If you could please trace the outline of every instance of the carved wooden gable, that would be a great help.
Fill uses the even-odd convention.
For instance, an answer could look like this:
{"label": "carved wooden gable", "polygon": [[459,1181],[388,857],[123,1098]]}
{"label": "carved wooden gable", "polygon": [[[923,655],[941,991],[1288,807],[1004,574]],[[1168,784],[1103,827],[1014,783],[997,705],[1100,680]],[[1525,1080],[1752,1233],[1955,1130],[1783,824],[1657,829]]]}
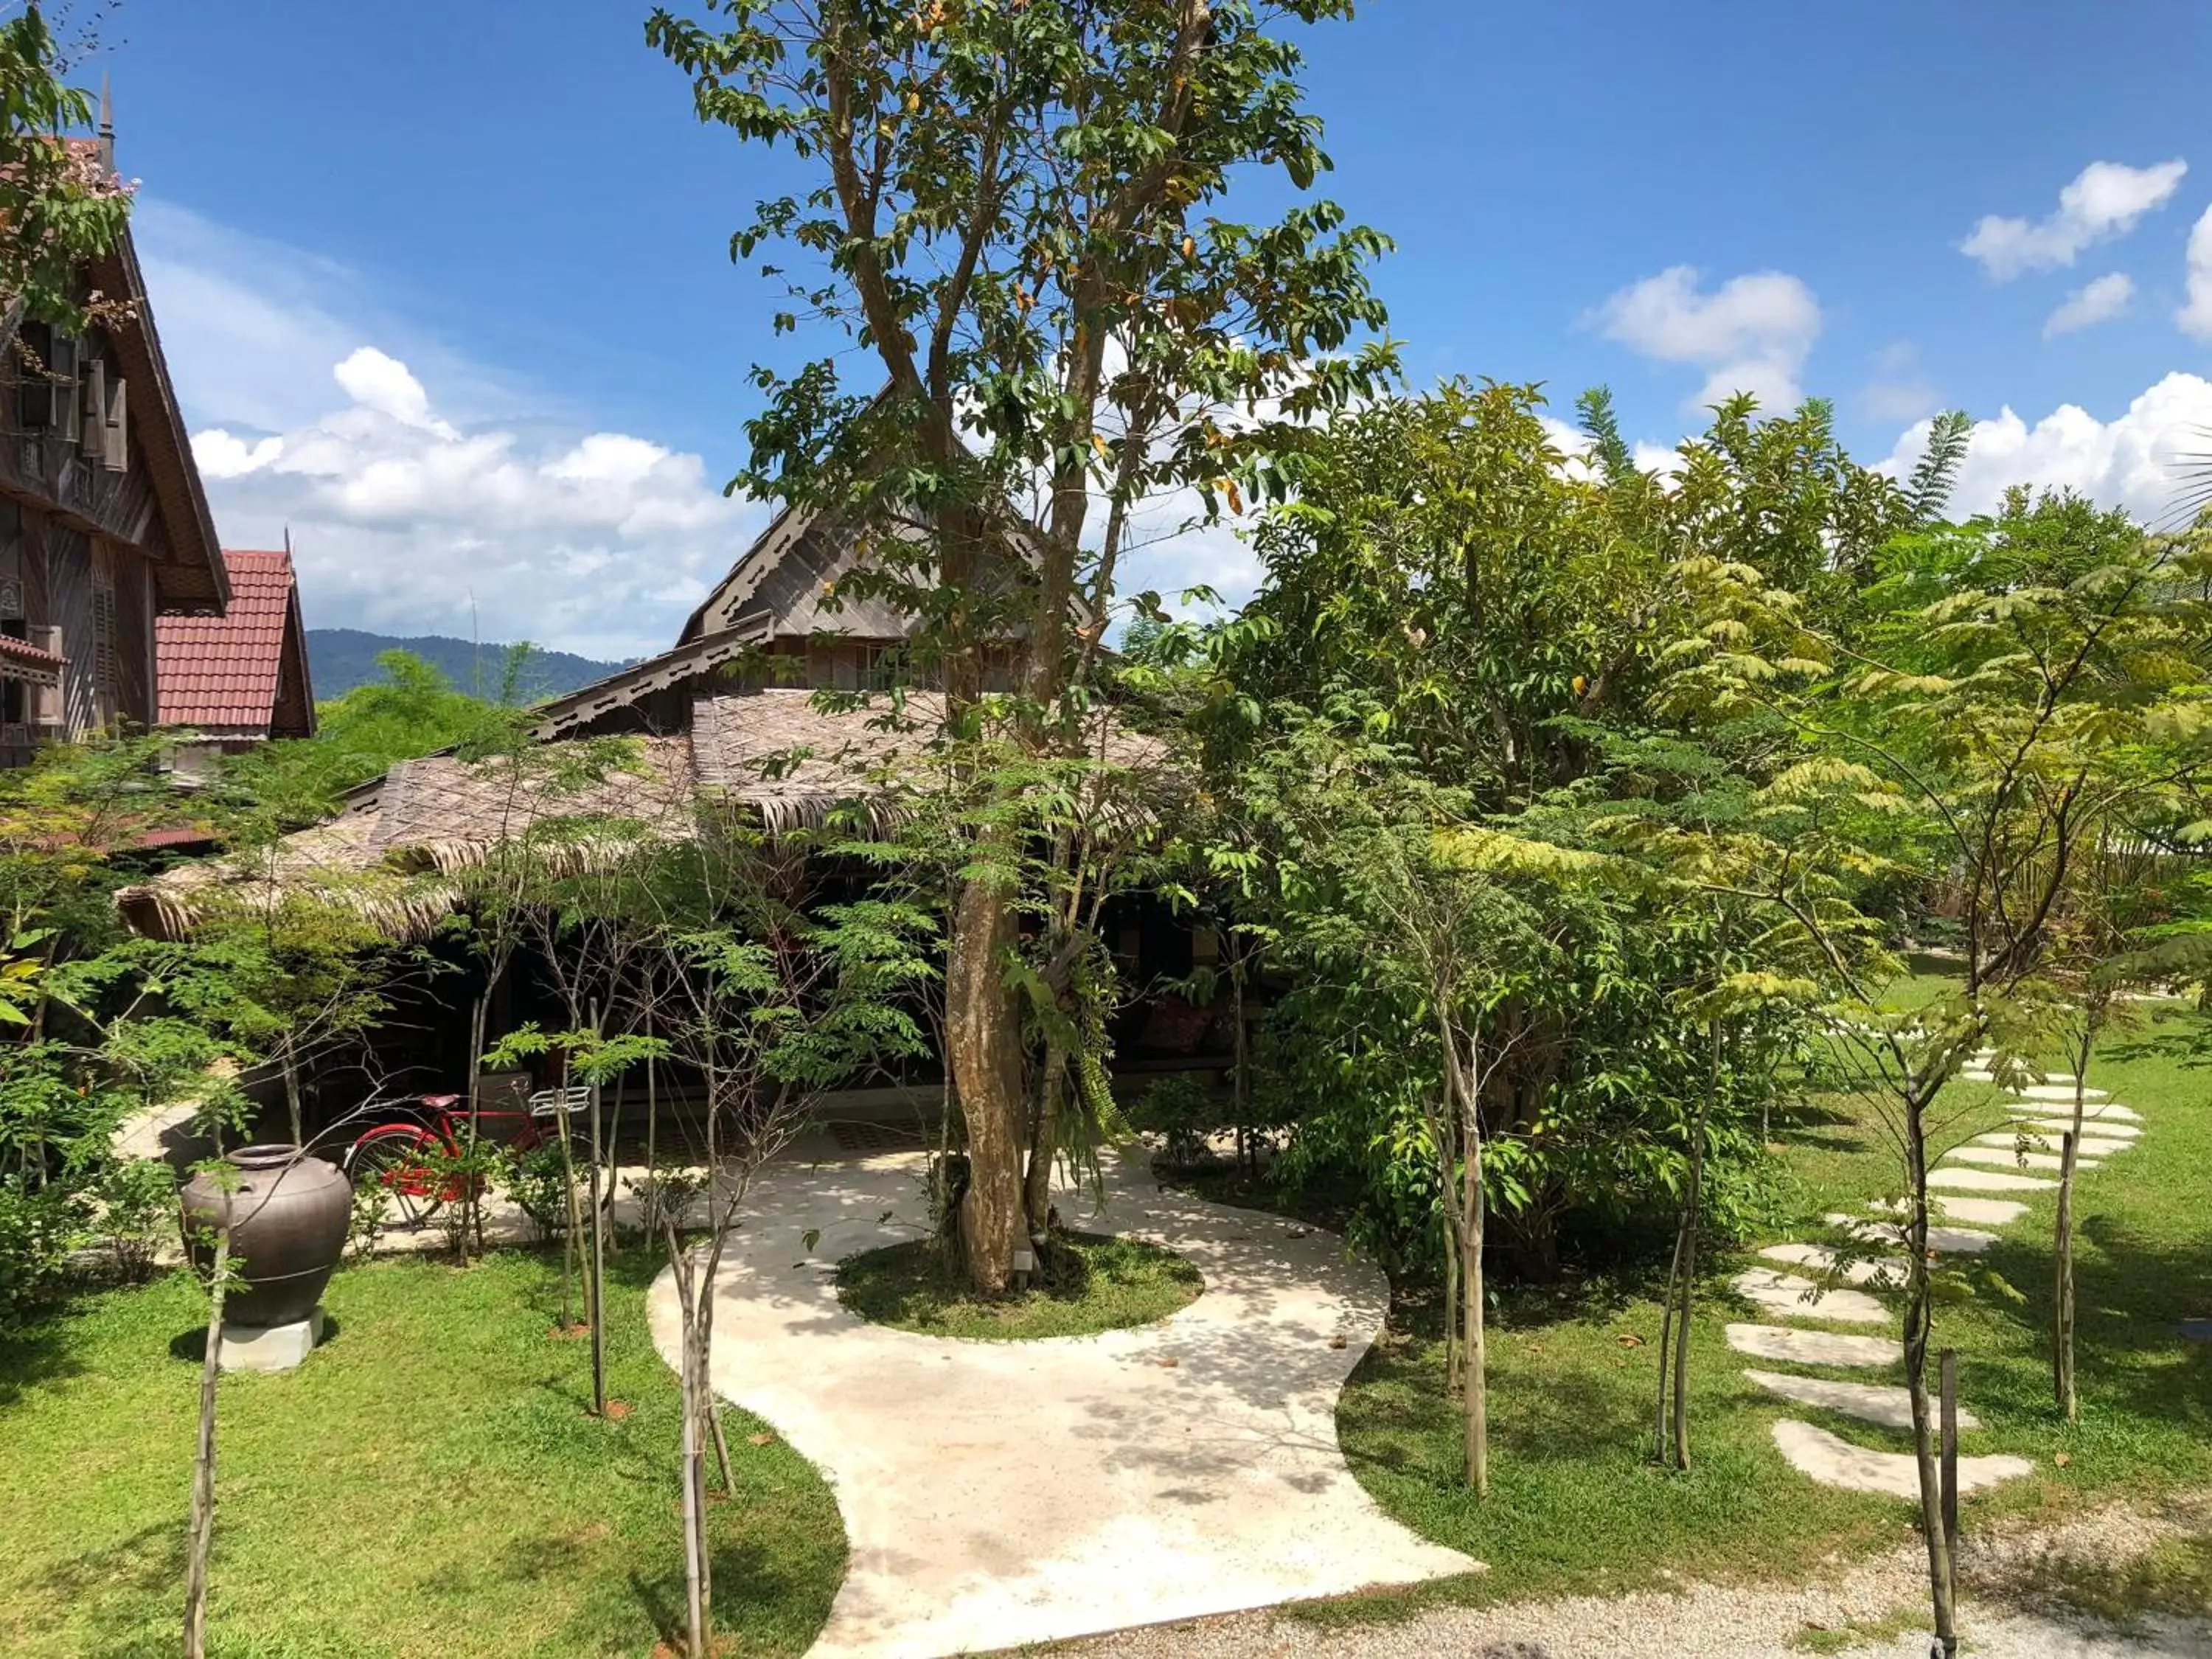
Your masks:
{"label": "carved wooden gable", "polygon": [[738,562],[686,624],[679,643],[744,624],[775,640],[826,634],[866,640],[902,641],[913,632],[914,618],[890,602],[878,597],[830,599],[833,586],[862,562],[862,544],[850,529],[816,514],[787,508]]}

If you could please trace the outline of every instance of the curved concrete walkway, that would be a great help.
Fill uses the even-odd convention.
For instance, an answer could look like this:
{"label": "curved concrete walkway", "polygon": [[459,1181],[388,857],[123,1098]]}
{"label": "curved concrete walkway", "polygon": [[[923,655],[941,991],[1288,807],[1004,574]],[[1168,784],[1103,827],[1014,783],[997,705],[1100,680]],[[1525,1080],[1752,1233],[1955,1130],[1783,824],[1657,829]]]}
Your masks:
{"label": "curved concrete walkway", "polygon": [[[712,1379],[717,1392],[770,1421],[835,1486],[852,1550],[847,1575],[814,1655],[928,1656],[988,1650],[1469,1571],[1476,1563],[1423,1540],[1383,1516],[1346,1468],[1334,1426],[1340,1384],[1380,1329],[1389,1296],[1380,1272],[1346,1260],[1334,1236],[1161,1189],[1135,1159],[1114,1167],[1103,1213],[1085,1194],[1060,1194],[1061,1216],[1078,1229],[1127,1234],[1177,1249],[1205,1274],[1205,1291],[1193,1304],[1157,1325],[1092,1337],[1000,1343],[939,1340],[862,1322],[836,1301],[833,1267],[845,1255],[916,1236],[925,1212],[919,1153],[810,1167],[781,1164],[763,1171],[717,1285]],[[649,1296],[655,1343],[672,1363],[678,1311],[672,1277],[665,1270]]]}

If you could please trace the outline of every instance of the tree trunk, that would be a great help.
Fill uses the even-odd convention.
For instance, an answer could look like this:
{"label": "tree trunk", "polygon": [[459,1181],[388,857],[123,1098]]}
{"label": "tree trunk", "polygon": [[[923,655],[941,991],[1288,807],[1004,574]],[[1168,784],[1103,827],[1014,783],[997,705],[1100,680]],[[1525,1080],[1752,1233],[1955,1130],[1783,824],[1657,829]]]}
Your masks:
{"label": "tree trunk", "polygon": [[2070,1423],[2079,1421],[2079,1404],[2075,1370],[2074,1194],[2080,1144],[2085,1126],[2087,1080],[2105,1009],[2101,1000],[2093,998],[2086,1007],[2080,1041],[2075,1054],[2075,1089],[2070,1128],[2063,1139],[2055,1227],[2052,1358],[2055,1399]]}
{"label": "tree trunk", "polygon": [[1486,1498],[1489,1488],[1486,1421],[1486,1357],[1483,1249],[1486,1228],[1481,1178],[1481,1146],[1480,1131],[1470,1126],[1467,1143],[1462,1212],[1466,1218],[1461,1246],[1465,1352],[1463,1390],[1468,1477],[1479,1498]]}
{"label": "tree trunk", "polygon": [[[480,1121],[482,1085],[482,1057],[484,1051],[489,1009],[493,984],[489,981],[484,991],[473,1001],[471,1020],[471,1049],[468,1058],[466,1150],[471,1167],[477,1146]],[[459,1254],[464,1266],[468,1260],[469,1237],[477,1205],[477,1181],[472,1167],[463,1173],[459,1201],[463,1206],[462,1224],[456,1235]]]}
{"label": "tree trunk", "polygon": [[[1461,1254],[1456,1239],[1448,1238],[1444,1252],[1444,1300],[1445,1386],[1448,1397],[1458,1397],[1464,1385],[1465,1356],[1462,1342]],[[1448,1234],[1451,1227],[1448,1218],[1445,1223]]]}
{"label": "tree trunk", "polygon": [[304,1147],[303,1115],[297,1060],[294,1051],[289,1042],[282,1048],[281,1061],[291,1141],[295,1147]]}
{"label": "tree trunk", "polygon": [[1040,1079],[1039,1100],[1028,1151],[1024,1203],[1027,1230],[1032,1239],[1048,1233],[1051,1210],[1051,1186],[1065,1085],[1066,1057],[1057,1045],[1048,1042]]}
{"label": "tree trunk", "polygon": [[217,1231],[200,1391],[188,1551],[184,1644],[185,1659],[204,1659],[206,1650],[206,1604],[214,1528],[217,1388],[230,1252],[229,1199],[226,1194],[224,1222]]}
{"label": "tree trunk", "polygon": [[1676,1468],[1686,1473],[1691,1468],[1691,1459],[1687,1417],[1688,1358],[1697,1265],[1698,1218],[1700,1203],[1705,1125],[1701,1115],[1692,1148],[1689,1186],[1686,1199],[1681,1279],[1673,1358],[1674,1369],[1672,1389],[1674,1447]]}
{"label": "tree trunk", "polygon": [[[714,1645],[712,1596],[713,1582],[705,1448],[707,1443],[716,1438],[707,1379],[709,1368],[709,1348],[706,1338],[695,1328],[691,1336],[691,1375],[695,1396],[692,1475],[696,1490],[695,1504],[699,1519],[696,1542],[698,1555],[697,1572],[702,1607],[702,1657],[711,1654]],[[702,1310],[712,1296],[711,1283],[702,1280],[696,1298]]]}
{"label": "tree trunk", "polygon": [[705,1519],[699,1477],[700,1449],[694,1381],[694,1356],[689,1293],[679,1293],[681,1328],[679,1358],[682,1371],[679,1385],[682,1395],[682,1505],[685,1553],[688,1650],[696,1659],[706,1654],[706,1609],[702,1575]]}
{"label": "tree trunk", "polygon": [[600,1085],[594,1081],[590,1086],[588,1122],[590,1161],[587,1167],[588,1196],[589,1255],[586,1268],[587,1304],[590,1330],[593,1413],[604,1416],[606,1407],[604,1298],[605,1239],[602,1222]]}
{"label": "tree trunk", "polygon": [[[654,1060],[649,1057],[646,1062],[646,1081],[647,1111],[646,1135],[646,1193],[648,1196],[649,1208],[640,1218],[648,1237],[657,1229],[659,1200],[657,1186],[659,1177],[657,1153],[657,1073]],[[646,1022],[646,1036],[651,1036],[651,1020],[648,1013]]]}
{"label": "tree trunk", "polygon": [[[564,1093],[555,1097],[560,1103],[555,1117],[564,1173],[564,1206],[567,1222],[564,1251],[563,1312],[564,1329],[574,1329],[571,1314],[569,1276],[572,1263],[580,1262],[583,1249],[583,1237],[570,1136],[570,1121]],[[592,1303],[588,1273],[585,1274],[586,1320],[596,1323],[596,1310]],[[602,1403],[595,1400],[595,1409]]]}
{"label": "tree trunk", "polygon": [[1906,1096],[1904,1127],[1911,1194],[1906,1244],[1906,1304],[1904,1322],[1904,1350],[1936,1644],[1946,1659],[1956,1650],[1953,1569],[1948,1540],[1942,1522],[1942,1495],[1926,1372],[1932,1329],[1933,1304],[1928,1255],[1929,1192],[1927,1182],[1925,1102],[1914,1091]]}
{"label": "tree trunk", "polygon": [[725,1428],[711,1383],[711,1335],[702,1339],[702,1353],[699,1409],[715,1454],[717,1470],[725,1496],[734,1494],[734,1478]]}
{"label": "tree trunk", "polygon": [[2075,1292],[2073,1262],[2073,1188],[2081,1119],[2081,1096],[2077,1086],[2075,1127],[2063,1135],[2055,1232],[2052,1355],[2055,1398],[2070,1424],[2079,1420],[2079,1407],[2074,1366]]}
{"label": "tree trunk", "polygon": [[1258,1159],[1256,1135],[1249,1127],[1250,1091],[1249,1075],[1249,1042],[1246,1024],[1246,964],[1243,951],[1232,949],[1231,958],[1232,996],[1232,1110],[1237,1128],[1239,1165],[1243,1170],[1249,1158],[1249,1172],[1256,1177]]}
{"label": "tree trunk", "polygon": [[1688,1358],[1695,1293],[1698,1223],[1702,1198],[1702,1176],[1710,1116],[1719,1090],[1721,1030],[1717,1020],[1709,1023],[1709,1069],[1707,1087],[1692,1126],[1690,1163],[1680,1240],[1680,1298],[1674,1345],[1672,1391],[1674,1455],[1676,1469],[1686,1473],[1691,1468],[1687,1401],[1688,1388]]}
{"label": "tree trunk", "polygon": [[967,1129],[969,1181],[958,1219],[969,1279],[976,1290],[990,1296],[1005,1292],[1012,1272],[1013,1254],[1024,1235],[1023,1132],[1027,1120],[1018,1006],[1006,978],[1006,959],[1015,941],[1015,916],[1007,895],[988,878],[963,882],[957,896],[945,977],[948,1055]]}
{"label": "tree trunk", "polygon": [[1480,1051],[1470,1042],[1469,1056],[1462,1056],[1459,1030],[1440,995],[1435,1011],[1443,1063],[1443,1110],[1431,1115],[1429,1127],[1439,1158],[1443,1203],[1452,1247],[1457,1249],[1464,1352],[1462,1397],[1467,1478],[1480,1499],[1488,1496],[1488,1472],[1485,1285],[1483,1254],[1486,1228],[1482,1163],[1483,1141],[1479,1096],[1481,1072],[1470,1057]]}
{"label": "tree trunk", "polygon": [[1655,1416],[1654,1461],[1664,1466],[1669,1460],[1672,1351],[1678,1289],[1681,1277],[1690,1212],[1686,1209],[1680,1217],[1669,1271],[1662,1297],[1662,1318],[1658,1343],[1657,1385]]}

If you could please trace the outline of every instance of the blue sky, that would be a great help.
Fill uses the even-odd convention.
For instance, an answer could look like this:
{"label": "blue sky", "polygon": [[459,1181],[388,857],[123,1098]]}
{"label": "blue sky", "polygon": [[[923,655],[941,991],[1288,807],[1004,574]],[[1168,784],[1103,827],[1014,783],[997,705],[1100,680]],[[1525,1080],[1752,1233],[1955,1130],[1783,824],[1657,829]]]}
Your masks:
{"label": "blue sky", "polygon": [[[1724,383],[1832,397],[1849,443],[1866,459],[1910,455],[1915,419],[1956,405],[1983,421],[1963,489],[1971,507],[2012,480],[2072,484],[2155,516],[2170,499],[2172,465],[2211,416],[2212,228],[2202,238],[2203,305],[2187,318],[2190,233],[2212,205],[2212,147],[2201,113],[2212,8],[2172,3],[1490,6],[1438,0],[1376,0],[1354,23],[1311,33],[1310,86],[1339,167],[1325,188],[1400,245],[1378,276],[1416,382],[1454,373],[1547,382],[1563,414],[1580,387],[1610,383],[1632,437],[1661,449],[1696,427],[1699,396]],[[520,634],[605,656],[653,649],[760,520],[716,493],[741,459],[748,362],[769,351],[769,294],[727,260],[726,237],[750,200],[780,184],[771,163],[692,122],[684,82],[642,44],[642,6],[619,0],[305,5],[280,0],[126,0],[110,31],[121,167],[143,180],[138,241],[225,540],[263,544],[292,526],[311,622],[414,630]],[[1240,551],[1218,536],[1152,550],[1146,580],[1247,580]]]}

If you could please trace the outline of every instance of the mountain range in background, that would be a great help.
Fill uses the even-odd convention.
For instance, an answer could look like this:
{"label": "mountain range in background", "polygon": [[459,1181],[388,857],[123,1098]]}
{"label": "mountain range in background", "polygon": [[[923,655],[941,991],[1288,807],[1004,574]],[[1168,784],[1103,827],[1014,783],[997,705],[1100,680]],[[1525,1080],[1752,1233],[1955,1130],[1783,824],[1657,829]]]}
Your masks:
{"label": "mountain range in background", "polygon": [[[457,689],[491,698],[500,692],[507,646],[439,635],[400,638],[350,629],[310,629],[305,631],[310,671],[315,698],[325,701],[382,678],[376,659],[384,651],[404,650],[439,668]],[[567,653],[533,648],[523,666],[517,688],[520,701],[526,702],[560,695],[591,683],[625,665],[619,662],[597,661]]]}

